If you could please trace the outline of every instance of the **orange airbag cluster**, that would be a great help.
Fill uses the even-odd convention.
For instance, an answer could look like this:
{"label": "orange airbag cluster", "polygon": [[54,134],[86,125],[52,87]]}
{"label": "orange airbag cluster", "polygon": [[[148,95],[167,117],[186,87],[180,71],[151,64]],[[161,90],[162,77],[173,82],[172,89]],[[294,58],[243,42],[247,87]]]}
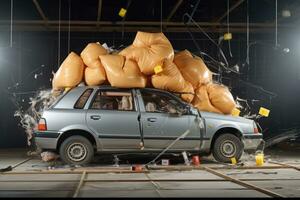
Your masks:
{"label": "orange airbag cluster", "polygon": [[52,85],[54,90],[59,89],[76,87],[80,83],[84,81],[86,85],[95,86],[108,82],[112,87],[127,88],[137,88],[152,87],[177,93],[179,93],[182,99],[202,111],[224,114],[231,114],[236,105],[232,95],[226,86],[212,82],[212,73],[207,67],[201,58],[193,56],[188,50],[181,51],[175,54],[172,46],[170,42],[163,33],[154,33],[138,32],[132,44],[117,54],[109,54],[107,50],[99,43],[89,43],[81,53],[80,56],[72,51],[63,62],[53,78]]}

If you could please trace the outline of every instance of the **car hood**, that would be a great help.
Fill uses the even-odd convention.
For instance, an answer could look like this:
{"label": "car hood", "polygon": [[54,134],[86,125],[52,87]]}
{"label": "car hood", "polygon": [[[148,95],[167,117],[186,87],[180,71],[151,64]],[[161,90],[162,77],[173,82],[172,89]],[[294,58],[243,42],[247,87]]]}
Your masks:
{"label": "car hood", "polygon": [[247,119],[243,117],[229,115],[219,114],[210,112],[206,112],[202,111],[200,112],[201,116],[201,117],[206,118],[210,118],[224,120],[236,122],[243,123],[253,123],[253,120],[249,119]]}

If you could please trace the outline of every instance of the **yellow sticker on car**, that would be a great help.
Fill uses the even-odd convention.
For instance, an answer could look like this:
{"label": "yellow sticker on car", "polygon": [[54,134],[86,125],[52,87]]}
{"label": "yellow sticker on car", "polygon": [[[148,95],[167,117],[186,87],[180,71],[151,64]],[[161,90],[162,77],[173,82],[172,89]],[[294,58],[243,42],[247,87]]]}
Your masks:
{"label": "yellow sticker on car", "polygon": [[154,71],[156,75],[157,74],[163,71],[162,66],[160,65],[158,65],[154,67]]}
{"label": "yellow sticker on car", "polygon": [[233,115],[231,116],[239,116],[240,114],[240,110],[236,108],[233,109],[231,114]]}

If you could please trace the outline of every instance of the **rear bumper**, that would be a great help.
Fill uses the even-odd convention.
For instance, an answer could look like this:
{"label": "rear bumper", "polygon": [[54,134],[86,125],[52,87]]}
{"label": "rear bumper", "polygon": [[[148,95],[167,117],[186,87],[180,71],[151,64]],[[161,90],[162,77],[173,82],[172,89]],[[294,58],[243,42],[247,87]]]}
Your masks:
{"label": "rear bumper", "polygon": [[60,135],[60,133],[47,131],[42,131],[44,132],[34,132],[34,134],[35,142],[38,147],[42,149],[47,149],[52,150],[56,149],[59,135]]}
{"label": "rear bumper", "polygon": [[264,148],[260,146],[263,145],[264,142],[262,134],[252,134],[250,135],[245,135],[243,136],[244,150],[247,152],[254,151],[258,149],[258,147]]}

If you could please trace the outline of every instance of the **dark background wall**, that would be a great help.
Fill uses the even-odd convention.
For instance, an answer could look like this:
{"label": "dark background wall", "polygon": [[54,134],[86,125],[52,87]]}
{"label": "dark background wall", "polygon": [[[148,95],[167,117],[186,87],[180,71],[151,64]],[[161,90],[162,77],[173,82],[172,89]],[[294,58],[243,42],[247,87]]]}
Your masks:
{"label": "dark background wall", "polygon": [[[231,59],[228,53],[228,44],[224,43],[222,47],[231,65],[238,63],[240,66],[241,75],[224,74],[223,83],[231,87],[233,95],[246,99],[259,99],[260,101],[253,105],[253,112],[257,114],[259,106],[263,106],[271,110],[270,118],[259,119],[265,131],[265,137],[269,137],[273,134],[278,134],[284,129],[292,127],[300,126],[300,121],[298,116],[299,110],[300,91],[299,87],[300,79],[300,45],[299,30],[280,30],[279,35],[279,42],[281,46],[290,48],[290,52],[287,54],[273,48],[274,44],[274,33],[258,34],[251,34],[251,41],[261,41],[272,45],[253,45],[250,49],[250,67],[242,66],[246,58],[246,34],[234,34],[231,44],[233,57]],[[58,69],[58,32],[13,32],[13,48],[9,47],[9,31],[2,31],[0,34],[0,89],[1,93],[0,100],[0,148],[17,147],[22,147],[26,146],[26,138],[24,130],[19,125],[19,119],[14,116],[14,112],[18,109],[12,99],[16,99],[25,110],[28,106],[29,98],[33,95],[36,90],[51,87],[50,79],[52,76],[51,72]],[[70,43],[70,50],[79,54],[88,42],[95,42],[106,43],[110,46],[119,47],[122,43],[125,47],[132,42],[136,33],[125,33],[123,37],[121,33],[77,33],[71,32]],[[173,45],[174,49],[179,50],[187,49],[196,52],[196,47],[188,33],[165,33]],[[201,34],[197,33],[195,36],[202,50],[217,59],[218,59],[216,47]],[[68,54],[68,40],[66,32],[61,32],[60,64]],[[271,98],[263,92],[252,87],[248,87],[240,83],[239,79],[251,82],[260,86],[277,94],[277,98]],[[43,74],[35,79],[33,74],[43,72]],[[217,40],[219,35],[215,34],[211,34],[213,38]],[[17,87],[13,87],[16,83],[20,83]],[[31,72],[36,69],[38,70],[32,74]]]}

